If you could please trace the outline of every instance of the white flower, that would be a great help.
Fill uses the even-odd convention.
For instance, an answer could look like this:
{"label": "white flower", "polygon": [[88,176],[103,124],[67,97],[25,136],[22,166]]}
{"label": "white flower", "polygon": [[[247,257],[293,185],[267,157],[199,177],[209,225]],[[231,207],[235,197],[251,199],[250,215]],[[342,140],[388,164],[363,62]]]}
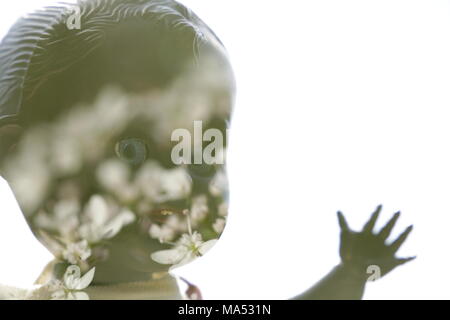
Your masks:
{"label": "white flower", "polygon": [[5,170],[5,176],[11,187],[25,215],[30,215],[33,211],[37,209],[39,205],[45,196],[50,184],[50,178],[48,169],[39,162],[34,163],[36,164],[23,165],[16,163],[14,168],[14,161],[11,161],[11,167]]}
{"label": "white flower", "polygon": [[227,191],[228,193],[228,181],[226,173],[223,171],[218,171],[211,181],[209,185],[209,192],[214,196],[223,196]]}
{"label": "white flower", "polygon": [[207,216],[209,210],[208,208],[206,195],[199,195],[192,199],[192,203],[190,212],[193,223],[201,221]]}
{"label": "white flower", "polygon": [[109,239],[113,237],[125,226],[131,223],[135,220],[135,215],[130,211],[126,209],[122,209],[108,204],[103,197],[97,195],[92,196],[87,205],[84,214],[85,222],[80,226],[79,231],[80,237],[87,240],[91,243],[96,243],[104,239]]}
{"label": "white flower", "polygon": [[69,243],[63,251],[62,254],[63,258],[67,261],[72,264],[77,264],[81,262],[82,261],[84,261],[91,256],[91,249],[89,246],[88,242],[86,240],[82,240],[82,241],[74,243]]}
{"label": "white flower", "polygon": [[36,215],[34,222],[38,227],[43,228],[47,230],[59,231],[60,235],[68,235],[74,231],[78,227],[79,223],[78,219],[78,215],[80,211],[80,206],[78,200],[74,199],[63,199],[55,204],[53,208],[53,214],[51,215],[41,211]]}
{"label": "white flower", "polygon": [[97,179],[104,189],[118,196],[119,199],[126,202],[135,200],[139,195],[139,190],[136,185],[130,182],[131,171],[127,164],[122,161],[118,159],[110,159],[100,164],[96,171]]}
{"label": "white flower", "polygon": [[[130,120],[135,114],[135,110],[129,107],[129,97],[122,92],[118,87],[107,87],[100,94],[95,107],[96,117],[95,117],[95,130],[104,133],[119,131],[126,127]],[[103,121],[96,121],[96,120],[101,119]]]}
{"label": "white flower", "polygon": [[173,240],[179,235],[188,231],[188,226],[187,228],[186,220],[179,215],[173,214],[169,214],[167,218],[164,223],[160,225],[153,223],[150,227],[149,234],[153,239],[157,239],[161,242],[168,242]]}
{"label": "white flower", "polygon": [[80,149],[78,145],[79,139],[77,139],[77,136],[71,136],[62,132],[58,131],[52,143],[52,147],[50,159],[51,163],[51,168],[55,171],[60,175],[73,174],[79,171],[82,165],[82,159]]}
{"label": "white flower", "polygon": [[137,174],[136,182],[145,196],[158,203],[185,198],[191,192],[191,180],[185,169],[181,168],[182,167],[171,169],[165,169],[161,167],[154,161],[147,161],[141,168]]}
{"label": "white flower", "polygon": [[190,225],[190,221],[188,216],[188,229],[189,233],[183,234],[179,240],[174,244],[174,248],[166,250],[161,250],[151,254],[151,258],[155,261],[161,264],[172,264],[169,270],[182,266],[192,261],[196,258],[205,254],[216,243],[217,239],[215,239],[204,242],[201,235],[196,231],[192,232]]}
{"label": "white flower", "polygon": [[219,234],[223,232],[226,222],[224,218],[217,218],[213,224],[212,226],[215,232]]}
{"label": "white flower", "polygon": [[79,267],[75,265],[72,265],[67,268],[63,278],[63,282],[59,281],[49,284],[50,290],[54,292],[50,295],[52,300],[89,300],[88,294],[82,291],[88,287],[93,280],[95,272],[95,267],[90,270],[84,275],[81,278],[81,272]]}
{"label": "white flower", "polygon": [[187,173],[184,168],[179,167],[169,170],[165,170],[163,175],[160,178],[161,195],[162,199],[158,199],[162,202],[163,201],[175,200],[184,198],[190,194],[191,188],[191,181],[190,177]]}
{"label": "white flower", "polygon": [[119,187],[121,187],[128,182],[130,175],[130,170],[128,166],[124,162],[117,159],[109,159],[100,164],[97,169],[96,174],[98,180],[101,185],[108,190],[113,190]]}
{"label": "white flower", "polygon": [[166,224],[161,225],[155,224],[150,225],[149,234],[151,238],[160,240],[162,242],[172,241],[175,237],[176,233],[175,230]]}
{"label": "white flower", "polygon": [[166,225],[174,230],[179,234],[188,232],[188,225],[186,224],[186,220],[181,217],[179,216],[181,215],[170,215],[165,222],[165,226]]}
{"label": "white flower", "polygon": [[48,300],[52,299],[52,297],[56,292],[64,289],[64,286],[62,281],[55,279],[53,279],[46,283],[47,284],[34,286],[29,290],[27,290],[25,297],[22,298],[25,300]]}
{"label": "white flower", "polygon": [[221,217],[226,217],[228,214],[228,203],[225,201],[223,201],[223,202],[219,204],[217,209],[218,211],[218,215],[223,216]]}
{"label": "white flower", "polygon": [[10,184],[15,195],[19,202],[24,214],[29,215],[36,210],[47,193],[50,183],[52,172],[48,169],[47,160],[47,149],[50,136],[45,126],[38,126],[29,130],[21,139],[18,143],[15,151],[5,161],[3,175]]}
{"label": "white flower", "polygon": [[175,245],[173,249],[163,250],[158,251],[151,254],[151,258],[155,261],[161,264],[171,264],[173,265],[169,270],[182,266],[192,261],[196,258],[205,254],[211,247],[215,245],[217,239],[210,240],[205,242],[203,241],[201,235],[195,231],[191,234],[183,234],[180,239]]}
{"label": "white flower", "polygon": [[59,259],[63,259],[68,262],[72,264],[85,264],[85,261],[90,257],[92,253],[91,249],[87,240],[83,240],[76,242],[70,239],[66,238],[61,238],[51,235],[44,231],[40,229],[39,233],[41,241],[45,244],[48,249]]}

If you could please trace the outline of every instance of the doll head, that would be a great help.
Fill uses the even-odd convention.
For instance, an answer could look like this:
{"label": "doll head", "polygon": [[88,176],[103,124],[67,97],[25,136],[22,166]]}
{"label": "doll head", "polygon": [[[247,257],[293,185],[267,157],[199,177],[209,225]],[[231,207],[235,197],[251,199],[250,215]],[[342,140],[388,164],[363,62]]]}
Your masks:
{"label": "doll head", "polygon": [[[155,272],[164,271],[187,263],[206,252],[220,236],[226,221],[228,194],[225,166],[226,134],[233,102],[234,80],[226,54],[220,42],[213,33],[197,16],[175,1],[131,0],[87,0],[73,6],[51,7],[22,18],[11,29],[0,46],[0,174],[9,183],[33,233],[54,255],[58,266],[77,265],[83,270],[96,266],[96,283],[140,280]],[[78,19],[78,26],[69,25],[69,19]]]}

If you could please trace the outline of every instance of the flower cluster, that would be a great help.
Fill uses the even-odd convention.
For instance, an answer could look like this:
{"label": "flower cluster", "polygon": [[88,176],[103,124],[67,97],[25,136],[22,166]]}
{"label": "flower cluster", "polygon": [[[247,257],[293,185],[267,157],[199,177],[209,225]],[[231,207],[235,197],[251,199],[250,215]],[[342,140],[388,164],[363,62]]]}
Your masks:
{"label": "flower cluster", "polygon": [[[144,97],[127,95],[117,89],[109,88],[101,94],[93,105],[73,107],[51,122],[28,127],[21,137],[14,152],[7,156],[3,169],[4,175],[10,184],[24,213],[32,227],[58,260],[71,265],[62,281],[47,284],[53,288],[59,288],[53,297],[84,298],[82,290],[88,282],[92,281],[95,263],[108,257],[107,243],[128,226],[137,224],[145,229],[148,237],[163,244],[174,245],[171,249],[150,253],[153,260],[162,264],[170,264],[174,267],[182,265],[203,254],[213,245],[222,232],[225,224],[227,211],[227,182],[223,168],[216,168],[213,174],[202,181],[209,183],[205,189],[195,190],[195,179],[186,166],[168,166],[156,155],[146,155],[138,165],[123,160],[117,155],[116,142],[137,128],[146,129],[146,136],[161,150],[169,150],[172,130],[182,127],[190,128],[195,119],[226,118],[230,113],[229,89],[222,86],[230,81],[209,76],[197,70],[181,77],[163,92],[151,93]],[[174,203],[183,208],[173,209]],[[155,211],[163,212],[156,218]],[[81,272],[88,272],[81,278]],[[185,210],[185,214],[176,213]]]}
{"label": "flower cluster", "polygon": [[50,290],[52,300],[89,300],[88,294],[82,291],[88,287],[93,280],[95,272],[95,268],[93,268],[81,277],[81,272],[79,267],[75,265],[72,265],[67,268],[63,278],[63,281],[57,280],[52,281],[46,285]]}
{"label": "flower cluster", "polygon": [[26,300],[89,300],[89,295],[84,291],[93,281],[95,273],[95,268],[91,269],[83,275],[81,275],[81,269],[76,265],[69,265],[67,268],[62,279],[51,279],[48,283],[29,290],[24,290],[20,298]]}
{"label": "flower cluster", "polygon": [[175,247],[171,249],[158,251],[151,254],[151,258],[155,261],[162,264],[168,264],[172,265],[169,270],[182,266],[190,262],[196,258],[203,255],[216,243],[217,239],[208,240],[207,242],[203,241],[201,234],[196,231],[192,231],[191,221],[187,210],[184,212],[187,217],[187,221],[188,233],[182,234],[178,241],[171,244]]}

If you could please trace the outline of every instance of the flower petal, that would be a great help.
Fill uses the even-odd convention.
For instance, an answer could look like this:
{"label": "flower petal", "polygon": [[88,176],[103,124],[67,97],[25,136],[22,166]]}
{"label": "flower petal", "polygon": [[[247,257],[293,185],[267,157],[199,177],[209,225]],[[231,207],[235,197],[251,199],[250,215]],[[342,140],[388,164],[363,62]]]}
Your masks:
{"label": "flower petal", "polygon": [[75,289],[79,282],[81,273],[80,268],[76,265],[72,265],[67,268],[65,273],[64,276],[64,284],[67,288],[71,290]]}
{"label": "flower petal", "polygon": [[81,277],[78,282],[76,287],[74,289],[78,290],[82,290],[88,287],[93,280],[95,273],[95,267],[91,268],[86,274]]}
{"label": "flower petal", "polygon": [[151,258],[155,261],[161,264],[176,264],[180,262],[185,256],[187,254],[187,250],[184,249],[180,247],[177,248],[165,250],[157,251],[151,254]]}
{"label": "flower petal", "polygon": [[199,246],[199,251],[201,255],[203,255],[215,245],[217,241],[217,239],[213,239],[205,242]]}
{"label": "flower petal", "polygon": [[105,200],[102,196],[98,195],[93,195],[90,199],[87,205],[85,212],[86,217],[95,225],[104,225],[107,220],[108,220],[109,214],[108,206]]}
{"label": "flower petal", "polygon": [[112,238],[113,237],[125,226],[135,221],[135,216],[132,212],[128,210],[125,210],[121,212],[107,223],[104,228],[103,238],[108,239]]}
{"label": "flower petal", "polygon": [[171,271],[176,268],[178,268],[187,264],[196,259],[198,257],[191,251],[189,251],[184,257],[183,259],[169,268],[169,271]]}

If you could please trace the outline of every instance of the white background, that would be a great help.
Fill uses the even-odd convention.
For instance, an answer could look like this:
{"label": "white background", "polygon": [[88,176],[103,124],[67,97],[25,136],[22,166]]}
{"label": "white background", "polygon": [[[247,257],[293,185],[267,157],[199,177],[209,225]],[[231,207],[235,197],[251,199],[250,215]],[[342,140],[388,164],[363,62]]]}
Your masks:
{"label": "white background", "polygon": [[[339,0],[290,1],[184,0],[218,34],[228,49],[237,76],[238,96],[232,125],[229,164],[232,197],[230,216],[223,238],[205,257],[177,272],[201,287],[205,298],[220,299],[263,298],[284,299],[304,291],[338,263],[338,228],[335,213],[339,208],[345,213],[351,226],[359,229],[378,203],[385,204],[380,221],[386,221],[395,210],[402,210],[402,216],[393,233],[397,234],[412,222],[416,227],[399,255],[418,255],[417,260],[396,270],[378,282],[368,285],[365,299],[450,298],[448,274],[450,267],[449,237],[450,217],[450,125],[450,12],[447,0]],[[0,189],[0,284],[30,285],[50,256],[31,236],[7,186],[3,182]],[[18,15],[33,7],[53,1],[23,0],[3,0],[0,5],[0,31],[1,37]]]}

